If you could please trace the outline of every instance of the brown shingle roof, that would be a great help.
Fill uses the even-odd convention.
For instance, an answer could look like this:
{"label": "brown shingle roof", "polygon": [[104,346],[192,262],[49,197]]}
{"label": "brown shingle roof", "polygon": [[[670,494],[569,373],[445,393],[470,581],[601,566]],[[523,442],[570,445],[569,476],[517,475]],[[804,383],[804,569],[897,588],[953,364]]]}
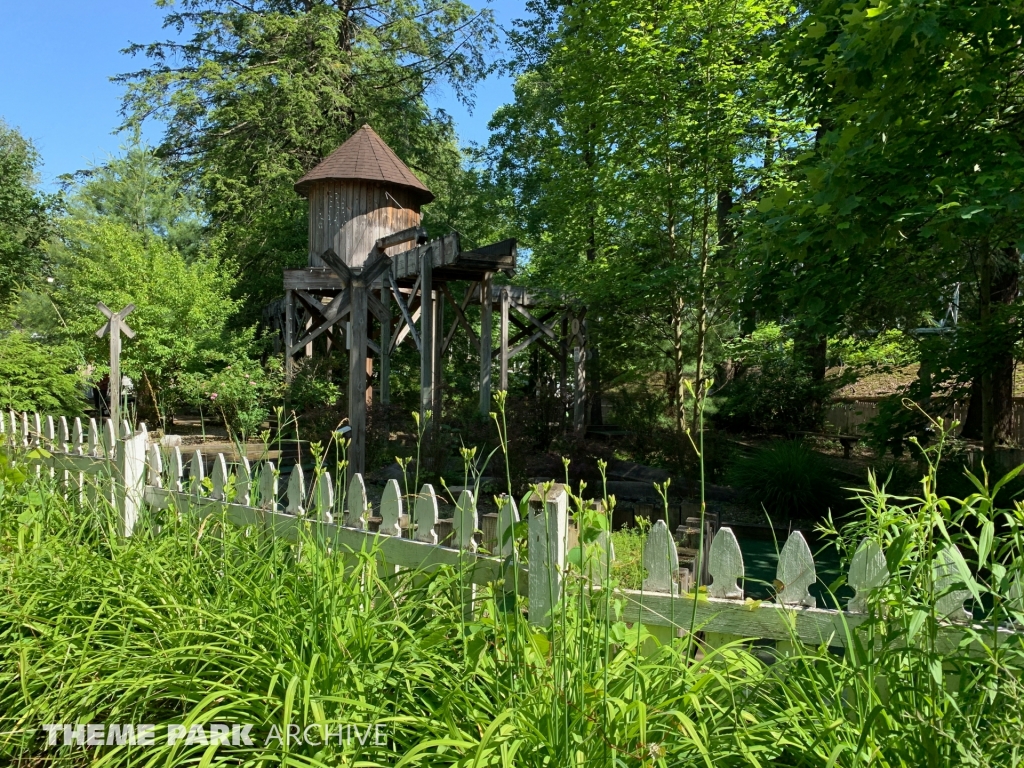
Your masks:
{"label": "brown shingle roof", "polygon": [[406,187],[418,192],[421,204],[430,203],[435,197],[430,191],[368,125],[365,124],[346,141],[326,158],[295,183],[295,190],[304,197],[312,183],[319,180],[334,179],[359,179]]}

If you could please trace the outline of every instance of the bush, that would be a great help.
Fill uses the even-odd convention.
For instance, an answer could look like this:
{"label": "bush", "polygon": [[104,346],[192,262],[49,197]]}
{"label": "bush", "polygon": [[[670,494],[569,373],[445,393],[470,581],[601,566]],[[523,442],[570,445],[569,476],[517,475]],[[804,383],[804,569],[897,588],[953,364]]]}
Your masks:
{"label": "bush", "polygon": [[793,431],[820,431],[823,427],[825,413],[820,404],[827,401],[844,380],[839,378],[816,381],[800,366],[788,358],[767,359],[757,369],[749,370],[728,384],[714,418],[715,423],[727,429],[765,433],[783,433]]}
{"label": "bush", "polygon": [[269,416],[271,403],[280,399],[284,385],[281,364],[276,358],[271,358],[265,367],[257,361],[241,358],[208,377],[201,376],[183,377],[183,381],[188,381],[188,385],[181,387],[188,392],[190,404],[217,412],[228,429],[237,431],[243,438],[257,434],[262,424]]}
{"label": "bush", "polygon": [[296,366],[296,372],[287,390],[287,400],[289,407],[299,413],[304,413],[329,408],[338,404],[342,397],[342,390],[334,381],[334,366],[343,364],[332,357],[318,356],[299,361]]}
{"label": "bush", "polygon": [[613,422],[629,432],[628,446],[638,461],[645,462],[663,452],[665,447],[664,434],[671,425],[666,415],[667,405],[666,399],[663,395],[643,387],[623,387],[609,393],[612,409],[611,417]]}
{"label": "bush", "polygon": [[0,408],[57,415],[77,415],[83,411],[83,388],[85,382],[79,357],[70,347],[61,345],[44,345],[33,340],[26,334],[17,331],[0,338]]}
{"label": "bush", "polygon": [[813,518],[825,515],[830,507],[841,500],[840,490],[825,459],[800,441],[776,441],[751,455],[738,459],[727,473],[727,482],[741,490],[746,502],[763,507],[770,515],[797,518]]}

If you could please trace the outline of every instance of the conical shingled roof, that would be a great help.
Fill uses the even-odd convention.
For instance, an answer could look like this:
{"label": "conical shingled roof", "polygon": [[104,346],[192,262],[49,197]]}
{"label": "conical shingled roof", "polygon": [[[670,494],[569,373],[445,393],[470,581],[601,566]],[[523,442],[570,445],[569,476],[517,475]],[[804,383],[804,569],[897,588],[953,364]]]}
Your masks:
{"label": "conical shingled roof", "polygon": [[311,184],[320,180],[335,179],[340,180],[353,179],[364,180],[406,187],[417,193],[421,204],[430,203],[435,196],[412,172],[383,140],[365,123],[345,142],[294,184],[296,192],[305,197]]}

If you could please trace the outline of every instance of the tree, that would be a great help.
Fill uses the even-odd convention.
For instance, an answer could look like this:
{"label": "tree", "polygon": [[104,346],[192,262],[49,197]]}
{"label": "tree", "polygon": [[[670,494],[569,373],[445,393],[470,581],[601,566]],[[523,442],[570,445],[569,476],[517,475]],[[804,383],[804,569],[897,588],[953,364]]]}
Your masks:
{"label": "tree", "polygon": [[229,295],[236,282],[215,242],[188,261],[162,238],[149,236],[109,217],[94,221],[69,219],[63,223],[64,243],[55,256],[59,265],[52,298],[63,320],[65,336],[78,344],[87,360],[103,368],[107,357],[106,341],[96,338],[95,331],[102,319],[96,309],[98,300],[117,310],[129,303],[137,305],[129,323],[138,335],[123,347],[121,371],[139,384],[139,408],[147,418],[157,419],[182,396],[183,376],[222,368],[249,355],[253,340],[253,330],[235,324],[239,303]]}
{"label": "tree", "polygon": [[196,188],[215,231],[221,235],[244,272],[249,316],[280,293],[280,268],[306,264],[306,207],[293,190],[293,182],[368,121],[412,168],[427,176],[462,172],[449,118],[428,107],[423,97],[434,84],[445,80],[466,99],[473,83],[488,69],[483,55],[494,41],[490,11],[476,12],[458,0],[373,0],[357,4],[342,0],[253,0],[241,3],[224,0],[185,0],[168,11],[164,25],[190,35],[186,41],[133,45],[127,52],[147,56],[151,66],[118,78],[128,86],[123,106],[127,124],[136,125],[154,115],[167,123],[160,150]]}
{"label": "tree", "polygon": [[22,331],[12,331],[4,334],[0,342],[0,409],[43,413],[51,415],[79,415],[82,411],[85,381],[82,372],[82,361],[70,345],[41,344]]}
{"label": "tree", "polygon": [[954,384],[972,378],[979,381],[987,455],[1008,426],[1014,345],[1020,334],[1017,282],[1024,225],[1021,217],[1024,150],[1021,128],[1023,50],[1020,46],[1024,7],[1020,2],[938,0],[927,4],[822,1],[809,4],[807,15],[789,40],[790,109],[818,128],[808,135],[785,175],[761,199],[748,229],[749,263],[754,266],[751,296],[780,311],[795,313],[821,334],[845,328],[910,327],[941,316],[955,293],[961,300],[959,339],[946,349],[959,350],[959,370],[946,369]]}
{"label": "tree", "polygon": [[162,238],[171,246],[187,256],[194,254],[200,247],[203,235],[203,221],[199,214],[199,205],[183,182],[156,153],[154,149],[142,143],[137,133],[118,156],[111,156],[105,163],[65,178],[66,183],[75,190],[70,214],[79,219],[96,221],[102,218],[119,221],[137,232]]}
{"label": "tree", "polygon": [[695,395],[689,421],[695,421],[705,394],[708,352],[716,326],[726,320],[731,309],[725,280],[733,249],[732,205],[757,176],[750,158],[760,154],[775,125],[776,107],[759,82],[772,56],[770,42],[786,18],[781,5],[704,0],[679,4],[583,2],[570,4],[538,1],[528,4],[536,16],[521,26],[515,103],[496,113],[491,145],[494,173],[500,184],[512,190],[513,218],[533,252],[530,270],[537,283],[555,285],[590,308],[590,319],[608,311],[607,329],[595,328],[600,350],[610,351],[619,343],[614,362],[620,372],[669,368],[676,423],[685,427],[686,369],[691,369]]}
{"label": "tree", "polygon": [[0,308],[6,308],[19,288],[29,285],[43,275],[46,259],[45,244],[53,233],[51,211],[58,201],[56,196],[43,195],[36,190],[35,168],[39,160],[33,144],[0,118]]}

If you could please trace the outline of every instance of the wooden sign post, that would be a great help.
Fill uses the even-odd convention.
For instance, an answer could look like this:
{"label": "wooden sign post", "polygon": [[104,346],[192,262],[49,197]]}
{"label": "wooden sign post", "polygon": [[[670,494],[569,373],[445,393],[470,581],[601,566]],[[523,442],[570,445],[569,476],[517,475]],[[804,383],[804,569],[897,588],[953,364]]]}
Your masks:
{"label": "wooden sign post", "polygon": [[109,320],[96,332],[98,339],[109,333],[110,345],[110,374],[109,401],[110,418],[116,429],[120,431],[120,407],[121,385],[120,363],[121,341],[120,334],[124,333],[128,338],[134,338],[135,332],[123,321],[135,309],[135,305],[131,303],[116,313],[109,309],[103,302],[98,302],[97,307]]}

